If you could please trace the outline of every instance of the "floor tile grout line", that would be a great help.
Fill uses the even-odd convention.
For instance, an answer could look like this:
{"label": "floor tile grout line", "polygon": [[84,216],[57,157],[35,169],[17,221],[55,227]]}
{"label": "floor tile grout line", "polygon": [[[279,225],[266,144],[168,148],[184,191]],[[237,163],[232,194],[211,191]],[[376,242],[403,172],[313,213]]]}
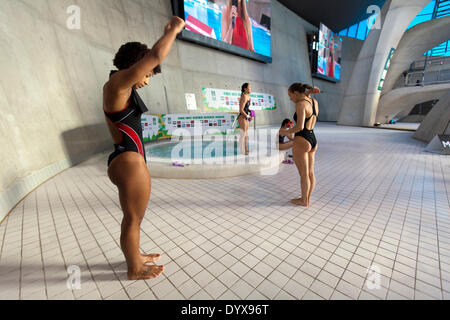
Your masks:
{"label": "floor tile grout line", "polygon": [[[336,223],[336,225],[346,216],[344,215],[343,215],[340,220]],[[339,204],[336,204],[336,207],[338,207],[340,203],[341,203],[347,200],[343,199]],[[317,227],[313,229],[309,235],[310,235],[319,227]],[[359,185],[355,186],[353,190],[355,190],[360,184],[364,182],[364,179]],[[318,280],[316,275],[316,277],[311,277],[315,280]],[[314,252],[310,252],[310,255],[307,257],[310,257],[313,253]],[[329,216],[332,214],[331,212],[327,215]],[[304,239],[302,243],[308,240]],[[332,254],[338,249],[336,248],[333,252]],[[335,229],[333,227],[330,232]],[[322,240],[321,243],[322,243],[326,240]],[[304,263],[306,263],[308,258],[307,258]],[[325,217],[324,217],[323,221],[327,218]],[[320,268],[322,272],[323,269],[324,268]],[[311,216],[310,220],[314,216]],[[296,247],[299,248],[301,244],[300,245]],[[293,276],[291,277],[290,278],[291,281]],[[321,245],[319,244],[316,248]],[[300,268],[296,271],[300,270],[301,266]],[[299,227],[298,229],[295,231],[298,231]],[[330,262],[329,260],[326,262]],[[308,290],[311,288],[307,288]],[[335,195],[334,199],[336,197]],[[363,194],[362,192],[361,195]],[[355,202],[356,204],[356,199]],[[343,241],[342,239],[341,242]],[[347,211],[348,213],[348,210]],[[319,273],[320,275],[320,272]]]}
{"label": "floor tile grout line", "polygon": [[41,266],[43,274],[44,280],[45,290],[45,294],[48,300],[48,292],[46,275],[45,270],[45,265],[43,255],[42,242],[41,237],[40,222],[39,215],[39,211],[37,195],[38,190],[35,190],[35,194],[36,210],[36,215],[39,240],[39,245],[41,257]]}
{"label": "floor tile grout line", "polygon": [[[417,275],[419,259],[420,237],[421,238],[422,219],[423,207],[423,191],[422,193],[422,197],[420,199],[420,207],[419,226],[419,232],[417,242],[417,253],[416,257],[415,274],[414,293],[414,300],[416,300],[417,284]],[[425,183],[425,174],[423,174],[422,183],[422,191]],[[426,160],[425,158],[425,164],[423,170],[425,173]]]}
{"label": "floor tile grout line", "polygon": [[21,232],[21,240],[20,259],[20,265],[19,270],[20,268],[19,287],[19,300],[22,300],[22,271],[23,253],[23,226],[25,211],[25,200],[22,204],[22,209]]}
{"label": "floor tile grout line", "polygon": [[434,203],[435,209],[434,207],[434,212],[436,231],[436,238],[438,255],[439,271],[440,280],[441,288],[441,296],[443,300],[444,298],[444,288],[442,274],[440,249],[439,234],[438,222],[437,211],[436,189],[435,172],[434,168],[435,163],[434,159],[437,157],[433,154],[431,158],[432,170],[433,187]]}
{"label": "floor tile grout line", "polygon": [[[308,235],[310,235],[321,225],[319,224],[318,226],[311,231]],[[322,221],[323,221],[333,213],[331,211],[327,216],[322,219]],[[335,226],[338,225],[339,221],[340,221],[345,217],[343,216],[336,222]],[[297,247],[296,249],[299,248],[302,243],[306,241],[307,242],[308,242],[305,238]],[[336,204],[335,208],[339,206],[339,204],[347,200],[343,199],[340,203]],[[314,216],[311,216],[307,221],[311,220]],[[310,252],[310,255],[307,257],[310,257],[313,253],[314,252]],[[317,277],[311,277],[315,280],[317,280]],[[301,266],[297,269],[297,271],[300,270]],[[335,195],[331,200],[337,197]],[[298,231],[299,227],[294,232]],[[321,243],[322,243],[326,240],[322,240]],[[306,263],[308,258],[306,258],[305,263]],[[289,279],[292,280],[292,278],[295,274]],[[333,228],[330,232],[334,230],[334,226]],[[357,185],[353,188],[356,189]],[[320,244],[316,247],[316,248],[320,246]],[[321,268],[321,272],[323,269],[324,268]],[[333,254],[335,251],[332,252],[332,253]],[[307,288],[308,290],[310,289],[308,288]]]}
{"label": "floor tile grout line", "polygon": [[[96,281],[93,275],[87,259],[82,249],[82,247],[80,243],[72,223],[65,208],[64,202],[62,200],[60,191],[58,187],[57,181],[55,181],[54,184],[56,190],[60,200],[64,208],[64,210],[66,217],[71,229],[84,260],[89,271],[91,278],[93,281],[101,298],[103,299],[103,296]],[[79,214],[82,216],[81,212],[78,205],[73,199],[72,194],[67,190],[67,186],[63,179],[61,179],[64,186],[66,190],[70,195],[76,206]],[[55,223],[55,227],[56,229],[56,225]],[[76,295],[75,298],[76,300]]]}
{"label": "floor tile grout line", "polygon": [[[247,273],[251,271],[253,271],[257,273],[259,273],[253,269],[255,268],[253,266]],[[262,261],[264,258],[260,259],[259,260],[258,258],[259,262],[263,262]],[[274,250],[278,247],[279,249],[279,246],[274,246],[276,247],[272,250]],[[258,245],[257,245],[254,243],[252,243],[258,247],[260,246]],[[242,261],[238,259],[238,262],[239,260],[242,264]],[[311,218],[313,218],[313,215],[311,215]],[[265,280],[267,279],[267,277],[265,278],[263,279]],[[244,281],[241,277],[241,281],[242,279],[245,283],[245,279]],[[276,233],[275,231],[272,235]],[[270,254],[269,252],[266,256]],[[291,220],[292,221],[294,218],[291,219]],[[280,227],[279,231],[281,229]],[[263,249],[262,249],[262,250],[266,251]],[[226,269],[229,270],[229,268]],[[253,289],[256,290],[256,288]],[[276,268],[271,268],[274,269]],[[269,273],[268,277],[269,275],[270,275]]]}
{"label": "floor tile grout line", "polygon": [[2,237],[2,242],[0,248],[0,263],[1,265],[1,260],[3,252],[3,250],[5,243],[7,231],[9,218],[8,220],[8,218],[6,218],[4,229]]}
{"label": "floor tile grout line", "polygon": [[[83,195],[84,197],[89,204],[92,210],[97,217],[97,218],[102,224],[118,247],[120,248],[120,244],[118,243],[116,239],[111,233],[108,228],[104,225],[102,220],[98,215],[95,209],[94,210],[84,194]],[[99,203],[103,203],[102,202],[89,186],[89,184],[86,184],[88,187],[90,191],[96,198]],[[120,227],[120,222],[115,218],[109,210],[109,209],[105,207],[106,210],[110,215],[116,222]],[[148,288],[152,293],[155,297],[157,297],[149,285],[147,281],[145,281],[146,284]],[[122,284],[124,290],[129,298],[132,299],[129,295],[126,289],[130,285],[126,286]],[[78,188],[80,193],[82,194],[81,190]]]}
{"label": "floor tile grout line", "polygon": [[[64,264],[64,268],[66,271],[68,267],[60,241],[60,237],[58,232],[58,228],[56,223],[55,216],[51,201],[50,202],[49,191],[48,193],[49,186],[53,186],[57,191],[56,184],[57,179],[54,180],[52,180],[51,184],[47,184],[47,183],[42,187],[44,187],[46,192],[46,196],[49,206],[49,210],[52,220],[54,232],[58,243],[58,247]],[[64,208],[64,205],[62,200],[58,192],[58,199],[59,201],[62,205]],[[45,265],[45,260],[43,255],[42,256]],[[49,300],[51,297],[46,296]],[[72,294],[73,296],[73,292],[72,290]]]}
{"label": "floor tile grout line", "polygon": [[[408,165],[403,176],[402,182],[401,183],[401,187],[400,187],[395,200],[393,204],[388,222],[391,218],[392,217],[392,213],[395,207],[395,205],[398,201],[399,196],[400,198],[401,191],[407,177],[407,173],[408,173],[411,166],[411,161],[408,161]],[[387,299],[387,298],[389,291],[390,284],[392,279],[392,275],[389,277],[385,299]],[[377,249],[379,249],[381,240],[382,239],[385,232],[385,228],[381,237],[378,246],[377,244]],[[399,243],[398,241],[396,256],[397,256],[398,249],[400,245],[401,237],[400,235]],[[404,223],[406,219],[406,215],[405,213],[405,218],[403,222],[402,230],[403,232],[403,229]],[[391,271],[393,272],[395,264],[396,258],[394,260],[394,266],[393,266]],[[374,257],[371,262],[372,266],[376,255],[375,253]],[[364,282],[366,283],[368,275],[365,276]],[[411,188],[410,195],[413,189],[411,186]],[[362,290],[359,295],[360,296],[362,292]],[[396,180],[394,179],[392,183]],[[417,165],[416,168],[417,170]],[[392,184],[391,187],[392,189]]]}
{"label": "floor tile grout line", "polygon": [[[126,292],[125,287],[116,272],[105,253],[98,241],[98,240],[95,236],[95,232],[92,232],[92,230],[90,227],[88,222],[87,222],[85,217],[81,210],[79,210],[80,214],[91,234],[97,243],[97,244],[110,267],[117,280],[120,284],[122,286],[122,290],[125,291],[125,292],[129,299],[130,299],[129,294]],[[81,190],[78,184],[73,184],[76,186],[78,190],[77,190],[79,194],[83,197],[85,201],[89,206],[92,211],[99,221],[103,224],[101,220],[96,213],[95,209],[92,206],[88,200],[85,195]],[[73,199],[73,195],[67,187],[67,185],[65,184],[67,191]],[[105,296],[104,299],[109,297],[115,294],[119,291],[115,292],[108,296]],[[91,271],[92,278],[93,278],[95,282],[97,282],[94,277]],[[115,241],[115,240],[112,236],[112,241],[116,242]],[[99,290],[102,297],[103,297],[103,295],[100,290]],[[106,228],[107,232],[109,233],[108,229]],[[82,247],[80,247],[81,252],[82,251]],[[86,262],[88,266],[87,258]],[[117,246],[117,241],[116,244]]]}
{"label": "floor tile grout line", "polygon": [[[372,218],[371,222],[370,222],[365,231],[364,235],[366,235],[368,230],[372,224],[376,217],[378,211],[376,211]],[[380,188],[381,184],[380,183],[370,199],[368,201],[365,207],[363,208],[367,208],[371,202],[371,201],[376,193],[376,191]],[[395,180],[396,176],[392,179],[392,180],[388,190],[392,189],[392,185]],[[361,212],[357,219],[359,219],[362,215],[364,213],[362,209]],[[349,270],[347,268],[350,263],[351,259],[351,257],[345,269],[345,270]],[[333,295],[335,291],[341,292],[337,290],[337,286],[336,286],[333,291],[332,295]],[[380,205],[387,194],[387,190],[383,198],[380,202]],[[360,292],[358,296],[359,299],[359,297],[363,289],[364,288],[357,288],[361,291]],[[384,175],[388,176],[390,171],[392,171],[393,167],[392,166],[389,172]],[[360,241],[358,245],[355,247],[359,247],[359,246],[362,241],[363,237]],[[356,253],[356,249],[355,252],[352,253],[352,257],[354,257]],[[340,281],[344,281],[347,282],[346,280],[341,277]],[[403,158],[403,160],[402,165],[405,160],[407,159]],[[374,256],[376,256],[376,252],[374,252]],[[365,193],[363,192],[362,191],[361,195]],[[354,226],[355,222],[351,225]],[[399,166],[401,169],[401,164]],[[349,231],[351,228],[350,226]],[[372,178],[375,179],[377,178]],[[381,237],[380,240],[381,242]]]}
{"label": "floor tile grout line", "polygon": [[[230,270],[232,273],[232,270],[231,270],[227,267],[225,271],[224,272],[227,270]],[[216,277],[214,278],[218,280],[218,278]],[[213,281],[212,279],[210,283],[214,281],[214,279]],[[217,258],[216,261],[219,261]],[[189,254],[185,252],[185,253],[189,255]],[[195,260],[197,259],[192,259]],[[208,284],[205,286],[206,287]],[[211,230],[210,228],[209,230]],[[227,230],[229,230],[228,228]],[[237,247],[239,247],[238,245]],[[239,259],[238,261],[240,261]],[[253,244],[254,244],[254,243],[253,242]],[[201,245],[201,244],[200,243],[200,245]],[[191,258],[192,258],[192,257],[191,256]],[[260,259],[260,261],[261,261],[261,260]],[[242,278],[241,277],[241,279],[242,279]],[[219,281],[220,281],[220,280],[219,279]],[[245,280],[244,279],[244,281],[245,281]]]}

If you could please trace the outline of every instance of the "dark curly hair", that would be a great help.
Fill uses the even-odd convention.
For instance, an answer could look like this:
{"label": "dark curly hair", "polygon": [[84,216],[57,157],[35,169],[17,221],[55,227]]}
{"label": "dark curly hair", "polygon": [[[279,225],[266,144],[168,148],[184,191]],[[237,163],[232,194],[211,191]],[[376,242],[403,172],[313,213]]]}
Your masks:
{"label": "dark curly hair", "polygon": [[291,85],[289,89],[289,92],[293,93],[296,92],[302,93],[306,93],[307,90],[309,90],[313,89],[313,87],[307,84],[299,83],[295,83]]}
{"label": "dark curly hair", "polygon": [[[150,50],[146,45],[139,42],[128,42],[120,47],[114,58],[113,62],[114,66],[116,66],[118,70],[122,70],[127,69],[134,65],[137,62],[143,58]],[[154,74],[161,73],[161,69],[160,64],[153,69]]]}

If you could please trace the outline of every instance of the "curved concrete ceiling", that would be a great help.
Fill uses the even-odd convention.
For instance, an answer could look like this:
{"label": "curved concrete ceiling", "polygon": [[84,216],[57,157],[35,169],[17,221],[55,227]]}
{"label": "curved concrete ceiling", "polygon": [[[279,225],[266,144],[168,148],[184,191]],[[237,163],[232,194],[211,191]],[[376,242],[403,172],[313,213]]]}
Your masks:
{"label": "curved concrete ceiling", "polygon": [[424,53],[429,50],[449,40],[450,20],[450,16],[448,16],[419,24],[406,31],[398,46],[390,65],[382,91],[382,96],[393,89],[397,81],[404,71],[409,69],[411,63],[424,58]]}
{"label": "curved concrete ceiling", "polygon": [[328,26],[333,31],[338,32],[369,17],[373,12],[366,12],[371,5],[376,5],[381,8],[384,4],[386,0],[311,0],[278,0],[279,2],[305,20],[318,27],[321,22]]}
{"label": "curved concrete ceiling", "polygon": [[450,119],[450,92],[446,93],[432,109],[425,118],[415,133],[413,137],[416,139],[426,142],[430,142],[437,134],[443,134],[446,129]]}
{"label": "curved concrete ceiling", "polygon": [[450,83],[449,83],[435,85],[406,87],[395,89],[384,95],[380,100],[376,118],[376,122],[384,123],[392,118],[399,113],[408,109],[411,110],[416,105],[423,102],[439,99],[444,95],[450,91]]}

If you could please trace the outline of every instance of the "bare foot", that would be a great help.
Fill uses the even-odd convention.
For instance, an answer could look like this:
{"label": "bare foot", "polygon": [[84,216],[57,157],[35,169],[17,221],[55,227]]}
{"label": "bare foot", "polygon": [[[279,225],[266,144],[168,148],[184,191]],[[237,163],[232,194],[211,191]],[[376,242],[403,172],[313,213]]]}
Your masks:
{"label": "bare foot", "polygon": [[161,254],[146,254],[148,255],[141,254],[141,256],[143,264],[154,262],[155,262],[161,258]]}
{"label": "bare foot", "polygon": [[308,207],[309,205],[306,201],[301,198],[297,199],[292,199],[290,202],[295,205],[303,206]]}
{"label": "bare foot", "polygon": [[151,279],[155,278],[161,274],[164,270],[164,266],[144,266],[143,269],[137,272],[128,272],[128,279],[131,280],[140,280]]}

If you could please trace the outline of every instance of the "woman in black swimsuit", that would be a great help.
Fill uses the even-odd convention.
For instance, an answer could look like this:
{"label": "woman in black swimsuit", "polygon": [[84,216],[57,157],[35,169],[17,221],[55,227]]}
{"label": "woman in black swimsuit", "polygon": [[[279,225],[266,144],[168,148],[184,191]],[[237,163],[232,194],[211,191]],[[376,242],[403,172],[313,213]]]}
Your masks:
{"label": "woman in black swimsuit", "polygon": [[144,216],[150,196],[151,188],[151,182],[145,159],[145,153],[142,136],[141,115],[148,110],[136,91],[149,84],[149,78],[160,71],[159,65],[166,58],[169,53],[177,34],[183,30],[185,23],[181,18],[173,17],[169,24],[165,27],[164,34],[151,50],[145,45],[137,42],[130,42],[122,46],[114,58],[114,65],[120,70],[111,72],[110,79],[103,87],[103,107],[106,121],[115,145],[115,150],[108,160],[108,175],[110,179],[118,188],[119,197],[124,216],[122,221],[120,243],[127,263],[129,280],[150,279],[159,276],[164,270],[164,266],[150,266],[145,264],[159,259],[159,254],[144,255],[140,253],[140,226]]}
{"label": "woman in black swimsuit", "polygon": [[318,104],[316,100],[310,97],[310,93],[317,93],[321,91],[306,84],[294,83],[288,90],[289,97],[296,105],[296,112],[293,117],[297,124],[288,132],[295,135],[293,149],[293,158],[300,174],[301,182],[301,197],[297,199],[292,199],[290,202],[296,205],[306,206],[310,206],[310,198],[316,184],[314,169],[315,154],[318,146],[316,138],[313,130],[317,120],[318,112]]}
{"label": "woman in black swimsuit", "polygon": [[240,130],[240,142],[241,154],[245,154],[246,156],[249,154],[248,143],[248,137],[249,121],[251,120],[250,111],[249,107],[251,103],[250,94],[252,90],[250,84],[246,83],[242,85],[242,92],[240,100],[240,112],[238,117],[238,121]]}

